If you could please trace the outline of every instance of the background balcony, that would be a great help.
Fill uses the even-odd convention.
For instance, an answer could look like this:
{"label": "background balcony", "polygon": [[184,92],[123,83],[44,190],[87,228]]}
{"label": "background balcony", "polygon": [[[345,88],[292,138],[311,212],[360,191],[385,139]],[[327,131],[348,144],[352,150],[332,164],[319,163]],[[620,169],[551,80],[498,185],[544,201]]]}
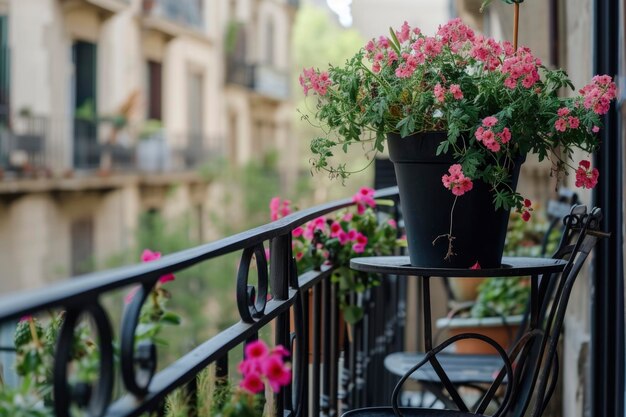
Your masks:
{"label": "background balcony", "polygon": [[172,36],[178,36],[190,29],[194,31],[203,31],[205,27],[203,16],[203,12],[196,0],[143,0],[144,25],[148,27],[168,34]]}
{"label": "background balcony", "polygon": [[227,65],[227,71],[226,82],[233,84],[240,85],[253,90],[258,93],[267,97],[279,100],[286,100],[290,97],[289,84],[289,78],[288,74],[268,65],[258,64],[251,64],[243,62],[230,60]]}

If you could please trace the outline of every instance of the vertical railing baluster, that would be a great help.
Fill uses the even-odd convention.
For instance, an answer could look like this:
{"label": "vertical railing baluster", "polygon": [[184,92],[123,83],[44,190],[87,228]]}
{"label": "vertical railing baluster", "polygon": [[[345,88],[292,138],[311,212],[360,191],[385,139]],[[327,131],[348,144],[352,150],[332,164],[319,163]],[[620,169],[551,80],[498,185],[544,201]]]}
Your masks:
{"label": "vertical railing baluster", "polygon": [[188,408],[188,412],[187,417],[198,417],[198,406],[197,408],[198,402],[197,377],[193,377],[185,386],[187,393],[188,402],[187,400]]}
{"label": "vertical railing baluster", "polygon": [[322,390],[321,403],[322,415],[326,416],[330,416],[330,382],[331,376],[330,371],[331,329],[330,321],[331,312],[330,287],[331,285],[328,279],[327,279],[322,282],[322,321],[324,325],[322,329],[322,342],[323,346],[322,351]]}
{"label": "vertical railing baluster", "polygon": [[313,288],[313,319],[313,336],[312,341],[313,353],[311,370],[312,374],[312,382],[311,397],[312,405],[311,409],[312,413],[312,417],[316,417],[320,415],[320,400],[321,368],[320,364],[321,358],[321,327],[322,293],[321,284],[316,284]]}
{"label": "vertical railing baluster", "polygon": [[304,327],[302,334],[306,337],[302,342],[303,350],[299,353],[305,357],[299,359],[303,365],[303,367],[299,376],[300,382],[303,386],[302,391],[303,395],[298,399],[303,402],[301,407],[302,413],[302,417],[308,417],[310,404],[309,389],[309,378],[310,358],[311,354],[310,349],[310,339],[312,334],[311,330],[311,318],[309,313],[311,305],[309,295],[311,290],[302,291],[301,289],[300,294],[302,298],[303,319]]}
{"label": "vertical railing baluster", "polygon": [[[291,267],[291,233],[270,240],[270,282],[273,300],[284,300],[288,299],[289,293],[289,275]],[[290,334],[289,330],[290,318],[290,311],[288,310],[276,318],[276,329],[275,342],[277,345],[290,346]],[[275,410],[277,416],[283,416],[286,405],[284,389],[275,396]]]}
{"label": "vertical railing baluster", "polygon": [[330,368],[330,382],[329,386],[330,392],[329,401],[330,417],[338,415],[338,392],[339,366],[338,362],[339,354],[339,324],[338,287],[338,283],[333,283],[331,286],[329,304],[330,302],[330,350],[329,354]]}

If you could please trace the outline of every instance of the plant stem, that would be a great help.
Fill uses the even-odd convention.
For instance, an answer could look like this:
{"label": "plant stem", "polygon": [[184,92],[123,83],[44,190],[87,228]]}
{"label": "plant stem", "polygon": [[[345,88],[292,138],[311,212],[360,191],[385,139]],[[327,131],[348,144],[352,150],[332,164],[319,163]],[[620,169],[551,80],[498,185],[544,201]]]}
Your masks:
{"label": "plant stem", "polygon": [[517,51],[518,47],[518,39],[519,19],[519,11],[520,7],[518,2],[514,3],[514,51]]}

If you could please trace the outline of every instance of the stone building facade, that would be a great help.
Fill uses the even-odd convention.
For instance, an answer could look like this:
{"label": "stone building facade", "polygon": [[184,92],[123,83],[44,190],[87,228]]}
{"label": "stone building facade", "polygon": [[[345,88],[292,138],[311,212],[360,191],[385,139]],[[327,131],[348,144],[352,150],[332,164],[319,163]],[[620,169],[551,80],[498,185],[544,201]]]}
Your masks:
{"label": "stone building facade", "polygon": [[[46,281],[81,273],[89,261],[101,262],[132,247],[141,212],[160,212],[166,219],[190,215],[201,239],[208,239],[212,229],[207,219],[216,199],[210,179],[198,172],[218,161],[240,166],[274,149],[280,149],[285,161],[298,160],[288,154],[298,149],[290,145],[290,33],[299,2],[292,0],[0,0],[0,273],[0,292],[40,286]],[[291,164],[285,163],[282,174],[289,178]]]}

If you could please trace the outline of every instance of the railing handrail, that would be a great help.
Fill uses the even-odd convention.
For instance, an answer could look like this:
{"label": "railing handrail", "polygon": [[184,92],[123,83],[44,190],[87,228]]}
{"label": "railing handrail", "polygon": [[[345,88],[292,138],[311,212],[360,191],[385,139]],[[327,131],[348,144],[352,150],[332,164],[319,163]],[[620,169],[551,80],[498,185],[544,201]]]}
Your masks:
{"label": "railing handrail", "polygon": [[[98,294],[125,286],[153,281],[164,274],[176,272],[207,260],[262,243],[285,234],[309,221],[326,214],[355,204],[349,197],[332,202],[322,204],[298,211],[276,221],[212,242],[200,245],[167,255],[155,261],[81,275],[39,289],[19,291],[0,297],[0,320],[6,321],[43,310],[56,307],[69,305],[83,297],[96,298]],[[376,191],[375,198],[389,198],[398,196],[397,186]]]}

